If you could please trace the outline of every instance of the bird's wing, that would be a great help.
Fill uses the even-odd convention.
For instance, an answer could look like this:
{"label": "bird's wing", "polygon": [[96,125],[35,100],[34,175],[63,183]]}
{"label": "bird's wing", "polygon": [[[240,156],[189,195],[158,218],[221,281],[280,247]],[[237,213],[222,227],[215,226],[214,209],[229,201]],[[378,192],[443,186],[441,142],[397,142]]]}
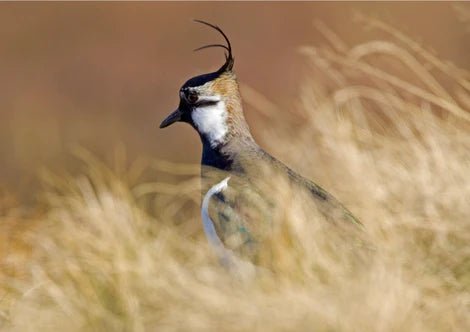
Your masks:
{"label": "bird's wing", "polygon": [[[252,259],[256,252],[256,247],[263,237],[268,233],[265,228],[269,226],[269,215],[271,209],[262,204],[261,194],[257,192],[255,187],[245,175],[239,174],[232,172],[227,172],[207,167],[203,169],[202,187],[203,189],[203,195],[207,204],[207,214],[214,226],[214,230],[224,247],[233,251],[242,256]],[[210,191],[215,185],[221,182],[230,175],[230,179],[222,189],[215,192]],[[206,194],[211,193],[210,197]]]}
{"label": "bird's wing", "polygon": [[215,230],[224,246],[229,249],[243,256],[251,256],[251,252],[254,250],[255,242],[253,231],[253,225],[250,224],[250,219],[248,213],[249,210],[244,198],[240,187],[236,186],[237,180],[233,178],[230,182],[223,190],[213,195],[209,201],[208,212],[210,217],[213,222]]}
{"label": "bird's wing", "polygon": [[297,184],[303,187],[308,190],[317,202],[318,209],[329,219],[336,220],[342,220],[350,222],[357,225],[362,226],[362,223],[340,202],[332,195],[320,186],[294,172],[289,169],[292,175],[291,176]]}
{"label": "bird's wing", "polygon": [[251,262],[244,260],[239,254],[247,250],[249,239],[249,233],[241,221],[239,216],[227,200],[228,194],[228,182],[231,177],[227,177],[213,186],[205,194],[202,202],[201,213],[204,231],[209,243],[212,247],[219,258],[223,265],[238,273],[246,274],[250,274],[254,271],[254,267]]}
{"label": "bird's wing", "polygon": [[344,220],[362,226],[361,222],[343,205],[332,195],[320,186],[298,174],[278,160],[262,150],[262,158],[274,168],[279,170],[283,173],[287,175],[292,182],[300,187],[300,188],[305,189],[311,194],[319,210],[327,219],[336,220]]}

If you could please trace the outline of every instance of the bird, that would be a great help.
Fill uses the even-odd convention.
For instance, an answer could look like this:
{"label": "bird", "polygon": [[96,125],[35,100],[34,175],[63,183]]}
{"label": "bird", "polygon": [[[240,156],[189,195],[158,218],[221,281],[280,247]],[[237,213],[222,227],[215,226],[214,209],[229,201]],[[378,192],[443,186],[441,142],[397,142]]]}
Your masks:
{"label": "bird", "polygon": [[[209,242],[216,251],[222,261],[236,261],[236,257],[244,257],[250,260],[255,260],[257,247],[269,230],[269,221],[271,214],[273,200],[269,193],[263,193],[255,184],[258,179],[265,178],[267,167],[284,176],[291,185],[308,193],[308,197],[327,219],[341,219],[356,225],[362,225],[354,215],[332,195],[320,186],[302,176],[268,153],[255,142],[245,118],[238,81],[234,69],[234,59],[230,40],[219,26],[201,20],[193,20],[217,31],[225,39],[225,44],[214,43],[200,47],[194,51],[217,47],[224,49],[225,61],[218,70],[190,78],[179,89],[179,106],[161,122],[160,128],[165,128],[177,122],[188,123],[199,134],[202,145],[201,172],[203,201],[201,211],[204,229]],[[248,206],[256,206],[255,213],[246,212]]]}

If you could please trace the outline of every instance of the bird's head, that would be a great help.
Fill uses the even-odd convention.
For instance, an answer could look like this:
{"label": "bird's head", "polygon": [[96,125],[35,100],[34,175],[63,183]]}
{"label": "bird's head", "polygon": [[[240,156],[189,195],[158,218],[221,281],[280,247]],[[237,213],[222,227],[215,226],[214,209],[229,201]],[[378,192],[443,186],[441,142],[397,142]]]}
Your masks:
{"label": "bird's head", "polygon": [[162,121],[159,128],[164,128],[176,122],[184,122],[188,123],[196,129],[200,135],[202,140],[208,143],[213,147],[226,142],[231,136],[234,127],[241,127],[243,131],[248,130],[243,115],[240,93],[236,77],[233,71],[234,59],[232,55],[232,51],[230,41],[220,28],[207,22],[196,20],[196,22],[204,24],[211,27],[221,33],[228,45],[216,44],[212,44],[201,47],[195,50],[199,50],[212,47],[219,47],[223,48],[227,51],[225,62],[218,70],[214,72],[193,77],[183,84],[179,92],[180,101],[178,108]]}

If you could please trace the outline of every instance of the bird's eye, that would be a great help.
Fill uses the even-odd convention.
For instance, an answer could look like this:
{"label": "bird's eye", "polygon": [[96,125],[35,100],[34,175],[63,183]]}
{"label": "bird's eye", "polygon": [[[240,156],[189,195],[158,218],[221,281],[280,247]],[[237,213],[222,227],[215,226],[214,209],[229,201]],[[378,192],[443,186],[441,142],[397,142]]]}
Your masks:
{"label": "bird's eye", "polygon": [[187,99],[190,103],[194,103],[197,102],[198,98],[198,97],[197,93],[193,92],[189,92],[187,95]]}

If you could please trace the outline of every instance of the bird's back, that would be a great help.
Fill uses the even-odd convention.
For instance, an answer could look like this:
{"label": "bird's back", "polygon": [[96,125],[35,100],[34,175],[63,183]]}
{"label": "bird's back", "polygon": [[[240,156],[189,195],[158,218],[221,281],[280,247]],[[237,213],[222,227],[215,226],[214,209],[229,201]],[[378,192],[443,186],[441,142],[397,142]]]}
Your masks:
{"label": "bird's back", "polygon": [[309,192],[314,202],[321,213],[327,218],[335,221],[339,220],[343,220],[361,225],[360,221],[343,205],[332,195],[320,186],[297,173],[288,167],[283,163],[266,152],[261,149],[261,158],[267,161],[271,165],[276,168],[288,178],[290,183],[294,186],[298,186],[301,190],[305,190]]}
{"label": "bird's back", "polygon": [[304,195],[295,196],[306,200],[303,205],[313,207],[326,219],[334,223],[343,222],[360,225],[359,221],[333,196],[318,185],[306,179],[260,148],[252,146],[236,154],[230,153],[233,159],[220,165],[231,165],[225,169],[207,165],[202,167],[203,195],[214,185],[230,176],[227,188],[213,197],[211,201],[209,214],[214,224],[218,235],[226,247],[238,253],[251,258],[255,257],[259,244],[269,235],[273,225],[274,212],[282,203],[279,199],[279,190],[287,189],[292,192],[303,191]]}

